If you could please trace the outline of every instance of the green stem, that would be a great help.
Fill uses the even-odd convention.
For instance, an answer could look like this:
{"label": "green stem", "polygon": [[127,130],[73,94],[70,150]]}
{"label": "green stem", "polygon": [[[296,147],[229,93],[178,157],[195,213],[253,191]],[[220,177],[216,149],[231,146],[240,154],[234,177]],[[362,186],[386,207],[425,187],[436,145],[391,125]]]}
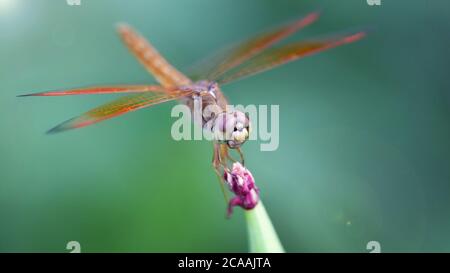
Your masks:
{"label": "green stem", "polygon": [[280,241],[261,200],[254,209],[245,212],[247,222],[247,226],[249,238],[250,253],[284,253],[284,249]]}

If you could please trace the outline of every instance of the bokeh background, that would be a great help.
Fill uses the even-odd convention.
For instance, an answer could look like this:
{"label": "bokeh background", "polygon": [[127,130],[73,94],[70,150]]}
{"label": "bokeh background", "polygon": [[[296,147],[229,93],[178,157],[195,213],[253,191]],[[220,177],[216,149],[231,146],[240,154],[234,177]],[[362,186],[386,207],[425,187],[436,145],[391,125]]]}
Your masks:
{"label": "bokeh background", "polygon": [[261,152],[258,140],[244,145],[247,162],[259,185],[264,202],[287,252],[366,252],[367,241],[380,241],[382,252],[450,252],[450,97],[449,88],[450,2],[445,0],[382,0],[382,6],[370,7],[365,0],[327,1],[251,0],[245,1],[81,0],[81,7],[68,6],[65,0],[0,0],[0,252],[68,252],[65,248],[68,241],[79,241],[83,252],[247,252],[246,229],[242,211],[238,209],[230,220],[225,220],[225,204],[210,164],[211,143],[190,141],[176,142],[170,137],[170,128],[175,119],[170,117],[171,103],[139,111],[87,128],[56,135],[46,135],[45,131],[63,121],[111,99],[113,95],[40,98],[16,98],[23,93],[96,84],[133,83],[154,83],[153,79],[127,51],[116,36],[114,25],[118,22],[127,22],[138,29],[176,66],[183,69],[209,52],[312,10],[322,9],[321,20],[299,33],[293,40],[361,27],[371,29],[369,37],[361,42],[331,50],[222,88],[234,104],[280,105],[280,147],[275,152]]}

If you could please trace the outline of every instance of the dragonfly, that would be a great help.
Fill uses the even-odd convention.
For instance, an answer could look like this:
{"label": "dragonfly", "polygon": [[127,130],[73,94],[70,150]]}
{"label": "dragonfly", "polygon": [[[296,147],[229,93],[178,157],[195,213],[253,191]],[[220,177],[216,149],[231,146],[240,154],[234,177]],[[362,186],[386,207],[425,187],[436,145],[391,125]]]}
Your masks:
{"label": "dragonfly", "polygon": [[363,31],[356,31],[352,33],[329,36],[325,38],[313,39],[289,43],[278,46],[274,45],[316,21],[319,16],[319,12],[312,12],[290,22],[271,29],[230,47],[218,54],[211,56],[200,62],[190,74],[180,72],[165,59],[150,42],[130,26],[125,24],[118,25],[117,30],[119,35],[128,49],[137,59],[154,77],[158,83],[153,85],[144,84],[128,85],[100,86],[34,93],[20,96],[56,96],[125,93],[131,93],[93,109],[77,117],[68,120],[51,129],[47,133],[58,133],[72,129],[81,128],[140,109],[171,101],[178,101],[187,105],[192,110],[200,104],[203,109],[211,105],[223,110],[211,115],[203,116],[199,125],[206,130],[227,129],[223,135],[215,133],[212,165],[218,176],[222,178],[221,171],[228,168],[229,162],[237,162],[230,155],[230,149],[234,149],[239,154],[241,164],[244,165],[244,158],[241,147],[249,137],[251,128],[250,121],[247,115],[238,110],[228,110],[228,102],[220,87],[246,77],[251,76],[298,59],[333,48],[358,41],[368,34]]}

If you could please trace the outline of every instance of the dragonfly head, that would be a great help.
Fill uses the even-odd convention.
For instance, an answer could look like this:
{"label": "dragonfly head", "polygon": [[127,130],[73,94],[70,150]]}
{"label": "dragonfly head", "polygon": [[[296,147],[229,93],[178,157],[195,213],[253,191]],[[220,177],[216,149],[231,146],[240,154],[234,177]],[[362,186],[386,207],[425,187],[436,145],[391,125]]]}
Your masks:
{"label": "dragonfly head", "polygon": [[227,145],[231,148],[233,149],[235,148],[239,148],[242,144],[248,140],[250,133],[250,122],[248,116],[243,113],[244,112],[239,111],[235,111],[235,112],[231,114],[235,117],[235,122],[233,127],[233,131],[231,134],[230,140],[227,141]]}
{"label": "dragonfly head", "polygon": [[232,110],[234,111],[223,112],[217,115],[214,121],[212,128],[213,135],[215,140],[221,143],[227,144],[228,147],[233,149],[238,148],[244,143],[248,140],[250,133],[250,122],[248,116],[242,112],[237,110]]}

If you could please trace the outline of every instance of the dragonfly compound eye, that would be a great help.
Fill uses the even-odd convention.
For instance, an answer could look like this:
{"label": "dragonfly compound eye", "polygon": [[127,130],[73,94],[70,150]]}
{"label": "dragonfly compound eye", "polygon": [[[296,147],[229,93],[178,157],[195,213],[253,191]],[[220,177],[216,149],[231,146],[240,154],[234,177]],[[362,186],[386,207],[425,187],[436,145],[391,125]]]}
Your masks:
{"label": "dragonfly compound eye", "polygon": [[250,133],[250,123],[248,118],[243,112],[239,111],[233,111],[231,112],[225,112],[218,114],[214,121],[214,124],[212,128],[212,132],[215,140],[221,143],[225,143],[231,148],[237,148],[241,146],[249,137]]}

